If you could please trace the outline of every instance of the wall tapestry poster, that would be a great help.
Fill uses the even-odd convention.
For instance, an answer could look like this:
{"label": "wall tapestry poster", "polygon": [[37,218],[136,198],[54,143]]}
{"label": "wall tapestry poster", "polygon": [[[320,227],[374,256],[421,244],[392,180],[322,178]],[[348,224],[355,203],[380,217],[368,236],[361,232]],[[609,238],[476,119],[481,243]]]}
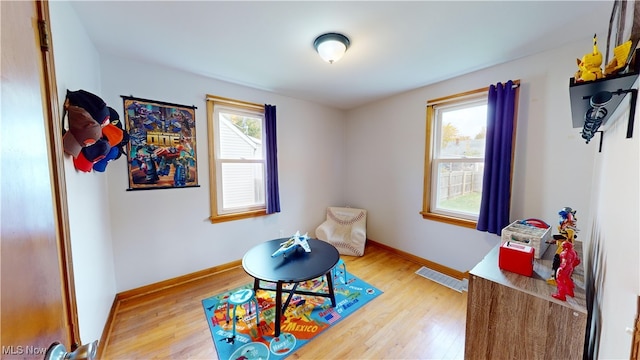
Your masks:
{"label": "wall tapestry poster", "polygon": [[176,188],[198,186],[196,148],[195,106],[187,106],[131,97],[122,96],[124,104],[124,119],[130,138],[127,149],[129,180],[129,190]]}

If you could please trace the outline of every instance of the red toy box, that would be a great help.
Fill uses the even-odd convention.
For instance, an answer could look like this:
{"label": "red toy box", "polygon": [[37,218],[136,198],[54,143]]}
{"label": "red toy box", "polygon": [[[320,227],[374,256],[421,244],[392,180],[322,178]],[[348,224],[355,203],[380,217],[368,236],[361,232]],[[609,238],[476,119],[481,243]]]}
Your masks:
{"label": "red toy box", "polygon": [[508,271],[527,276],[532,276],[533,270],[534,255],[535,251],[532,247],[509,241],[502,244],[499,249],[499,268]]}

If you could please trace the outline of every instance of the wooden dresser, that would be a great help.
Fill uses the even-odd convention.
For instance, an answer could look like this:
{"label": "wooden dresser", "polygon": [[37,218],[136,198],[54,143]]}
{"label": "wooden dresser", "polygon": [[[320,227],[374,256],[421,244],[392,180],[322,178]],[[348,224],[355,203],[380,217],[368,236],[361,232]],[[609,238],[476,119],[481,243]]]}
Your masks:
{"label": "wooden dresser", "polygon": [[[528,277],[498,269],[498,244],[470,271],[466,326],[465,351],[465,359],[582,359],[587,319],[587,313],[584,283],[584,268],[582,263],[574,270],[575,298],[567,297],[567,301],[561,301],[551,297],[557,288],[546,283],[552,272],[552,261],[557,246],[551,245],[541,259],[535,260],[533,277]],[[583,262],[582,242],[575,242],[575,249]]]}

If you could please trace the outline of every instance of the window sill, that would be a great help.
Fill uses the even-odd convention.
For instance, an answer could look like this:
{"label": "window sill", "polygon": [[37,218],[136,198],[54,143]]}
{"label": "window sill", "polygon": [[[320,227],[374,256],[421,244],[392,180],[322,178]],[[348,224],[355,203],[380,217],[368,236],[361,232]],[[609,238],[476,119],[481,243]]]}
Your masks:
{"label": "window sill", "polygon": [[424,219],[442,222],[455,225],[460,226],[466,227],[474,229],[477,227],[477,221],[464,219],[448,216],[427,212],[421,211],[420,213]]}
{"label": "window sill", "polygon": [[260,209],[262,210],[257,210],[239,213],[228,214],[220,215],[212,215],[209,220],[213,223],[218,223],[222,222],[238,220],[248,218],[263,216],[267,216],[266,209]]}

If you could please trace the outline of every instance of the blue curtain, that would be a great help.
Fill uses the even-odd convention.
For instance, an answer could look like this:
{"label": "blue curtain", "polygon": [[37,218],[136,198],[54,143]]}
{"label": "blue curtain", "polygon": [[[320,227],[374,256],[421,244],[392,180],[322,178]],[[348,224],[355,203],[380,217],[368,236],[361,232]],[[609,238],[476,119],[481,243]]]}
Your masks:
{"label": "blue curtain", "polygon": [[267,154],[266,155],[266,200],[267,204],[266,209],[267,214],[275,213],[280,211],[278,176],[277,148],[276,119],[276,106],[269,105],[265,105],[265,125],[266,147]]}
{"label": "blue curtain", "polygon": [[511,181],[512,153],[513,139],[515,99],[516,89],[511,80],[504,84],[490,85],[488,99],[485,162],[481,203],[477,226],[478,230],[500,235],[502,229],[509,224]]}

